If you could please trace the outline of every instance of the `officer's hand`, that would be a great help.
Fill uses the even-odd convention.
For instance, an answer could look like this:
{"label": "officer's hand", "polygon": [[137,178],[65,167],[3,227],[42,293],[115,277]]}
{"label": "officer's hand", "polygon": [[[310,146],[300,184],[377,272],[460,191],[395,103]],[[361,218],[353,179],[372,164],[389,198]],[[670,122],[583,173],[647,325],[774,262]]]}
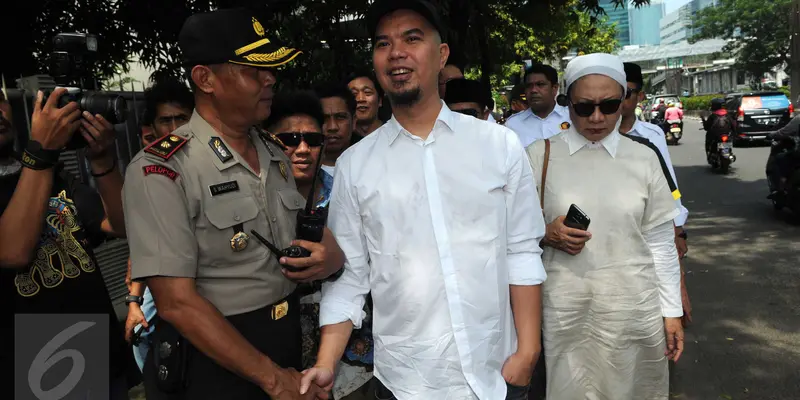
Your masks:
{"label": "officer's hand", "polygon": [[304,394],[301,394],[301,381],[304,376],[291,367],[286,369],[280,369],[276,375],[275,386],[270,390],[264,390],[272,399],[279,400],[312,399],[328,399],[328,394],[315,384],[311,384],[307,389]]}
{"label": "officer's hand", "polygon": [[58,99],[68,91],[64,88],[56,88],[49,96],[46,102],[42,105],[44,101],[44,95],[42,91],[38,91],[32,117],[30,138],[40,143],[43,148],[49,150],[60,150],[67,144],[80,124],[80,111],[77,103],[71,102],[66,105],[62,108],[58,108]]}
{"label": "officer's hand", "polygon": [[319,243],[302,240],[294,240],[291,245],[303,247],[311,252],[310,257],[300,258],[294,258],[284,257],[280,259],[280,263],[284,265],[288,265],[302,270],[298,272],[292,272],[282,268],[283,274],[288,278],[297,282],[309,282],[328,278],[334,271],[327,271],[326,266],[327,251],[325,246]]}

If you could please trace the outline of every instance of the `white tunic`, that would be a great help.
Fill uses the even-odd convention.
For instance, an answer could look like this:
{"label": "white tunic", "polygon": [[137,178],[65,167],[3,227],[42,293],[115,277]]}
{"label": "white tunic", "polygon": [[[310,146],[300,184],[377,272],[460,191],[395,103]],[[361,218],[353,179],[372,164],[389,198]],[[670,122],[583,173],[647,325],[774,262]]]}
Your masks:
{"label": "white tunic", "polygon": [[[578,205],[591,219],[589,230],[593,236],[577,257],[546,246],[543,259],[548,278],[543,287],[543,323],[547,378],[547,399],[666,399],[668,394],[668,364],[664,354],[666,346],[662,316],[681,311],[667,308],[680,308],[680,296],[676,302],[660,302],[659,279],[644,233],[673,219],[678,213],[656,154],[653,150],[615,132],[598,143],[590,143],[572,128],[551,139],[551,154],[545,186],[544,214],[546,223],[566,213],[572,203]],[[536,181],[540,180],[543,163],[544,141],[538,141],[527,148]]]}

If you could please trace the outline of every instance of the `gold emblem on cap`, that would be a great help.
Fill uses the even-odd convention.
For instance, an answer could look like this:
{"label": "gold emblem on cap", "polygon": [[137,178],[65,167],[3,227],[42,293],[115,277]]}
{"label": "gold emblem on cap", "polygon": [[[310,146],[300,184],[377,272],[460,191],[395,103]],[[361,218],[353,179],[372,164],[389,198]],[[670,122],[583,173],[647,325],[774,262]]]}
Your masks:
{"label": "gold emblem on cap", "polygon": [[247,247],[248,243],[249,237],[245,232],[238,232],[230,239],[230,244],[233,251],[238,252],[243,250]]}
{"label": "gold emblem on cap", "polygon": [[286,168],[285,164],[282,162],[279,163],[279,168],[280,172],[284,179],[288,181],[287,169]]}
{"label": "gold emblem on cap", "polygon": [[264,36],[264,29],[263,27],[258,20],[254,17],[252,17],[253,28],[256,34],[260,36]]}

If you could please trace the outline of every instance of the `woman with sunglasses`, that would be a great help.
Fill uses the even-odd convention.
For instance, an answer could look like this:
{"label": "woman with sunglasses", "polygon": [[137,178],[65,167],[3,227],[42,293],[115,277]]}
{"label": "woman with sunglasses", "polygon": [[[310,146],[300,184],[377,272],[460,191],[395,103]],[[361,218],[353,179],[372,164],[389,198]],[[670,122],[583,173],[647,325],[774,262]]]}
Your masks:
{"label": "woman with sunglasses", "polygon": [[591,54],[573,59],[565,71],[571,126],[549,140],[536,142],[526,149],[539,187],[547,227],[543,259],[548,278],[543,287],[543,326],[547,381],[547,398],[563,399],[592,398],[638,399],[668,399],[668,360],[678,361],[683,349],[682,313],[680,289],[680,273],[672,222],[678,211],[657,154],[649,144],[620,135],[621,105],[627,84],[623,64],[618,57],[607,54]]}

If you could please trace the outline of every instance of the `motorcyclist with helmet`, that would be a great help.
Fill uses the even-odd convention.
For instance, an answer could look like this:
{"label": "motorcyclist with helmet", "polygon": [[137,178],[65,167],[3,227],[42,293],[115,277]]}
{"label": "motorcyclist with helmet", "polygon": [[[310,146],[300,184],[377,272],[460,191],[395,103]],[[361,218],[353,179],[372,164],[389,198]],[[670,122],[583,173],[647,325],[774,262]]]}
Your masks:
{"label": "motorcyclist with helmet", "polygon": [[736,121],[727,111],[724,107],[724,99],[720,98],[715,98],[711,100],[711,113],[707,119],[703,119],[703,127],[706,132],[705,139],[705,147],[707,155],[715,150],[714,146],[719,139],[720,135],[733,133],[736,125]]}
{"label": "motorcyclist with helmet", "polygon": [[767,138],[773,142],[773,147],[767,162],[766,171],[768,178],[771,192],[768,198],[774,200],[779,194],[783,192],[784,181],[800,164],[800,116],[795,116],[787,125],[775,132],[768,134]]}

